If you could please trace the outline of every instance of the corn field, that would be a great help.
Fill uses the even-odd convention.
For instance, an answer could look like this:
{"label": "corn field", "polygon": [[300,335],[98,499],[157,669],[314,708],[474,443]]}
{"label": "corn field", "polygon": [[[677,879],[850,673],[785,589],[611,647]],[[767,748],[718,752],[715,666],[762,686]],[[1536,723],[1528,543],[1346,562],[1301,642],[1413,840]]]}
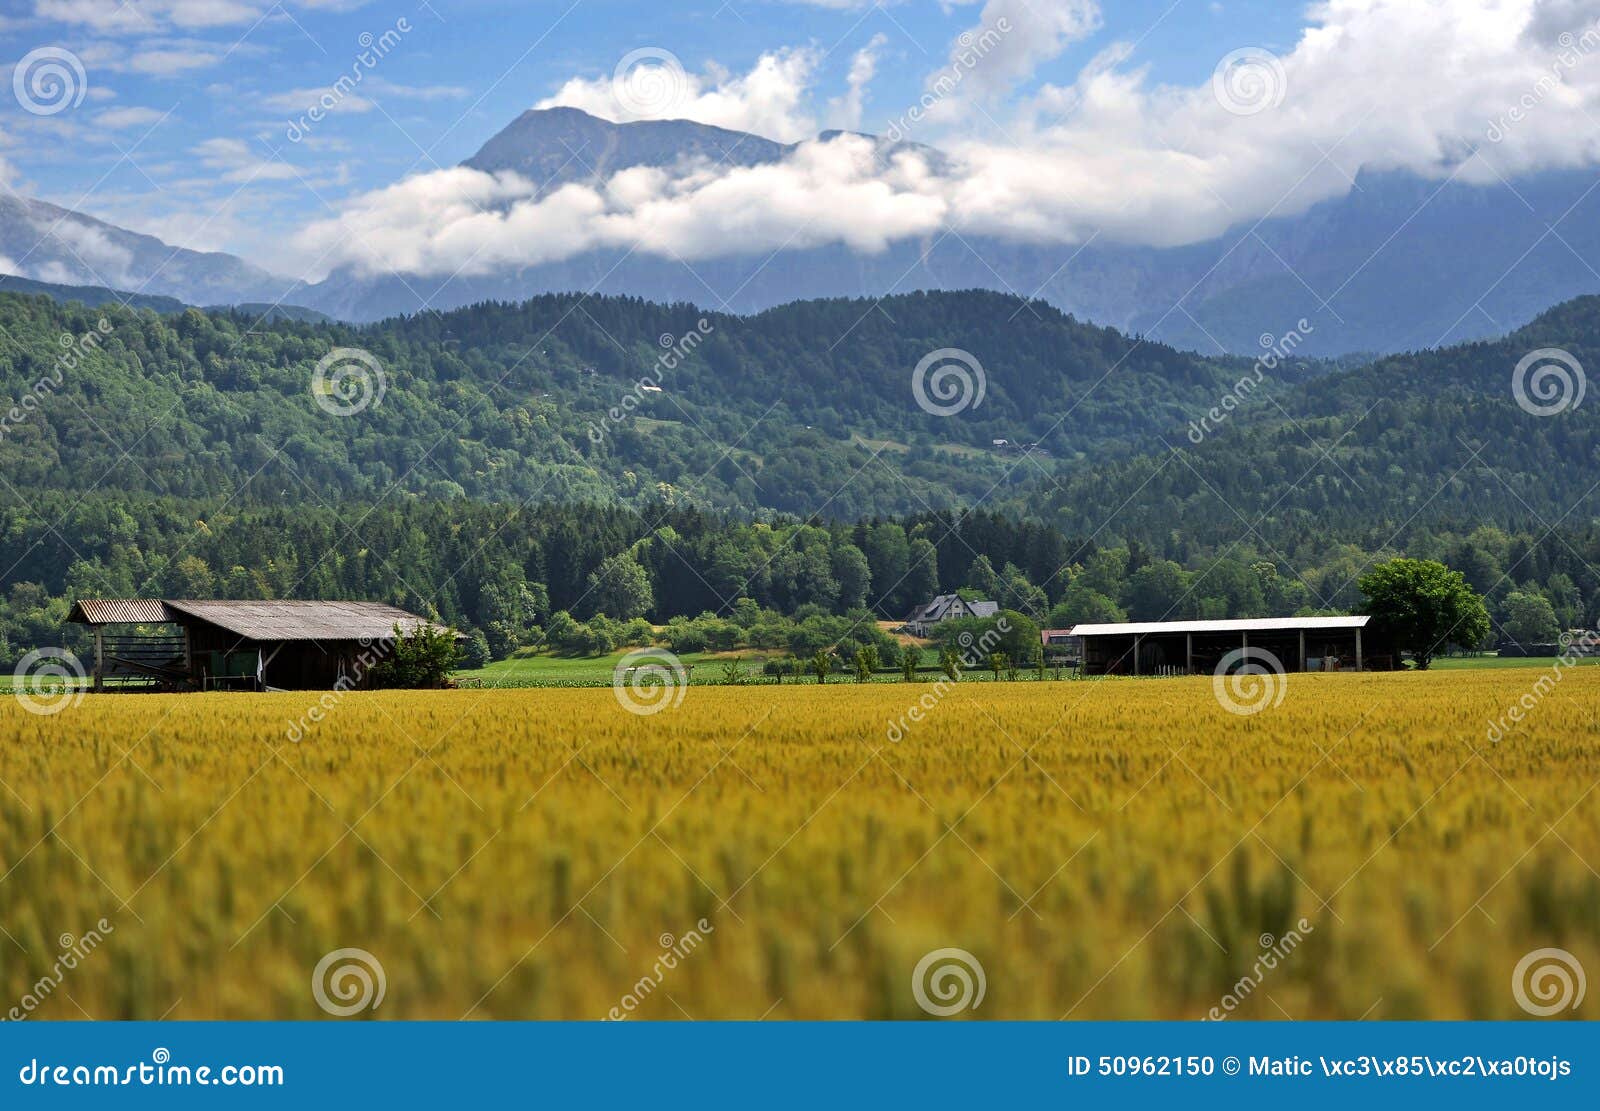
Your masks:
{"label": "corn field", "polygon": [[[930,1018],[953,984],[926,985],[926,957],[957,949],[968,979],[956,1014],[965,1019],[1366,1018],[1523,1018],[1512,972],[1530,951],[1555,947],[1600,970],[1600,669],[1573,671],[1535,692],[1536,672],[1287,676],[1283,702],[1247,715],[1226,710],[1206,678],[1085,683],[693,687],[655,714],[629,713],[609,689],[350,693],[308,719],[315,694],[92,695],[49,715],[0,697],[0,1014],[61,1019],[433,1019]],[[1519,700],[1534,703],[1497,744],[1486,733]]]}

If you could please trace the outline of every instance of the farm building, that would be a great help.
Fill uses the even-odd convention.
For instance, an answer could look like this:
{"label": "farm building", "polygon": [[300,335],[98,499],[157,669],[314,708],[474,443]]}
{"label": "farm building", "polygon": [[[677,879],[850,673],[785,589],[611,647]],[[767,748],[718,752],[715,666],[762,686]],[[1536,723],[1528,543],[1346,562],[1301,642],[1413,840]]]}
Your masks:
{"label": "farm building", "polygon": [[265,600],[245,601],[129,599],[81,599],[73,605],[67,621],[90,626],[95,636],[93,683],[98,692],[108,684],[194,690],[227,689],[270,690],[356,688],[366,685],[368,670],[381,659],[397,625],[406,634],[421,627],[444,628],[390,604],[353,601]]}
{"label": "farm building", "polygon": [[1371,619],[1367,616],[1301,617],[1206,621],[1202,620],[1076,625],[1071,633],[1081,641],[1084,673],[1094,675],[1156,675],[1211,673],[1231,651],[1250,650],[1271,653],[1287,671],[1330,670],[1387,670],[1396,667],[1396,658],[1387,645],[1363,643],[1363,631]]}
{"label": "farm building", "polygon": [[946,621],[967,618],[993,617],[998,611],[998,605],[995,601],[979,600],[968,602],[956,594],[939,595],[928,602],[915,607],[904,623],[905,630],[915,636],[927,636],[934,625]]}

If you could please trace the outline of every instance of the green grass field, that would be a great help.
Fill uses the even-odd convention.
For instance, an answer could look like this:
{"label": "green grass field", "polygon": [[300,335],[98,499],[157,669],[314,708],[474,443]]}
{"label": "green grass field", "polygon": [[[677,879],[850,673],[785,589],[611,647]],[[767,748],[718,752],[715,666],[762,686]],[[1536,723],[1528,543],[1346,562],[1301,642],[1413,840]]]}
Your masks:
{"label": "green grass field", "polygon": [[[457,679],[479,679],[488,687],[514,687],[609,683],[622,660],[631,648],[598,657],[569,657],[543,653],[532,656],[495,661],[485,668],[460,670],[454,673]],[[679,657],[685,668],[692,668],[691,677],[705,679],[713,672],[720,678],[724,660],[709,653],[689,653]],[[766,658],[750,654],[743,657],[745,669],[759,672]]]}
{"label": "green grass field", "polygon": [[[1438,658],[1433,663],[1433,669],[1441,670],[1501,669],[1508,668],[1549,668],[1555,665],[1557,657],[1501,657],[1497,655],[1482,655],[1484,656]],[[1579,665],[1587,665],[1600,663],[1600,657],[1574,661]]]}
{"label": "green grass field", "polygon": [[[604,657],[567,657],[545,653],[518,659],[500,660],[484,668],[457,671],[455,677],[481,680],[486,687],[520,687],[554,685],[596,685],[609,683],[628,650],[620,650]],[[678,658],[690,671],[692,683],[723,683],[723,665],[738,658],[750,679],[763,679],[761,669],[767,659],[783,654],[763,649],[741,652],[687,653]],[[1440,657],[1433,662],[1434,670],[1458,670],[1548,668],[1555,665],[1554,657],[1513,658],[1483,655],[1467,657]],[[936,667],[937,653],[925,650],[920,666],[924,671]],[[878,673],[874,681],[891,682],[900,680],[897,671]],[[966,676],[969,682],[991,679],[990,672],[981,669]],[[1034,679],[1033,669],[1023,668],[1018,679]],[[837,673],[829,682],[853,681],[853,677]],[[1577,661],[1584,665],[1600,663],[1600,659]],[[804,683],[815,682],[809,674],[798,680]]]}
{"label": "green grass field", "polygon": [[[479,680],[484,687],[509,688],[552,686],[597,686],[611,684],[618,666],[630,650],[624,649],[602,657],[568,657],[545,653],[495,662],[484,668],[458,670],[452,674],[458,680]],[[724,665],[737,658],[749,681],[773,681],[761,673],[766,660],[783,654],[767,650],[717,653],[709,652],[683,654],[679,659],[689,671],[690,681],[697,684],[724,684]],[[1516,658],[1484,655],[1469,657],[1440,657],[1433,662],[1434,670],[1533,669],[1554,667],[1556,660],[1551,657]],[[936,667],[938,654],[925,649],[919,667],[926,673]],[[14,689],[18,680],[12,674],[0,674],[0,690]],[[993,677],[986,669],[968,673],[966,681],[988,681]],[[874,682],[899,682],[900,674],[896,671],[876,674]],[[1032,668],[1022,668],[1018,680],[1032,680],[1036,676]],[[836,673],[829,682],[854,682],[853,676]],[[815,683],[809,674],[799,679],[785,677],[785,682]],[[1600,663],[1600,658],[1576,661],[1584,666]]]}

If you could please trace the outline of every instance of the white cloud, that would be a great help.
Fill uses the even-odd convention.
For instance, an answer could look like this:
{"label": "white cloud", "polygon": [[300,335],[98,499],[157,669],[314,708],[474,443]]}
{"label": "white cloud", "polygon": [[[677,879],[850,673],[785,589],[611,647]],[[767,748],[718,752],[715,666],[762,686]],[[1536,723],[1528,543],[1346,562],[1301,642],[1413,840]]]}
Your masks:
{"label": "white cloud", "polygon": [[338,86],[303,87],[270,94],[261,98],[260,103],[275,110],[296,115],[307,112],[314,106],[325,112],[367,113],[377,106],[373,98],[391,97],[402,99],[429,101],[458,98],[467,95],[468,90],[457,86],[413,86],[396,83],[377,76],[370,76],[350,87],[361,90],[345,92]]}
{"label": "white cloud", "polygon": [[[526,180],[458,169],[418,175],[356,199],[338,217],[309,226],[297,242],[302,251],[363,269],[477,273],[616,246],[687,259],[838,242],[866,252],[946,228],[1037,243],[1125,242],[1164,246],[1194,242],[1269,215],[1290,215],[1350,189],[1350,176],[1366,168],[1489,183],[1542,169],[1600,164],[1600,0],[1319,0],[1298,43],[1260,72],[1275,105],[1252,113],[1247,84],[1221,96],[1210,80],[1188,87],[1153,84],[1127,44],[1109,44],[1068,84],[1035,86],[1027,77],[1093,23],[1092,4],[989,1],[980,20],[1014,18],[1017,47],[992,49],[938,100],[983,106],[984,113],[929,113],[906,137],[941,146],[950,162],[931,167],[918,157],[883,166],[865,142],[804,143],[786,163],[753,168],[626,169],[596,187],[569,186],[541,199]],[[680,102],[663,112],[793,140],[813,132],[810,87],[816,60],[803,50],[767,54],[749,74],[683,75]],[[610,81],[571,81],[541,106],[564,104],[626,119]],[[834,103],[848,116],[860,104],[869,78],[861,78]],[[1001,121],[1005,142],[996,142],[986,116]]]}
{"label": "white cloud", "polygon": [[70,0],[36,0],[35,14],[44,19],[86,26],[103,33],[149,33],[168,25],[189,29],[229,26],[257,20],[262,12],[262,6],[245,0]]}
{"label": "white cloud", "polygon": [[847,79],[847,90],[845,94],[829,102],[828,126],[839,129],[854,130],[861,128],[865,100],[868,88],[877,72],[878,52],[887,41],[884,35],[878,34],[854,54]]}
{"label": "white cloud", "polygon": [[[150,34],[173,29],[197,31],[252,25],[267,18],[290,19],[280,0],[34,0],[33,13],[36,21],[48,21],[86,27],[99,33],[130,34]],[[302,9],[341,12],[363,7],[365,0],[299,0],[294,6]],[[0,29],[6,29],[6,17],[0,16]]]}
{"label": "white cloud", "polygon": [[39,280],[77,285],[84,280],[78,268],[87,268],[96,282],[118,288],[125,286],[134,279],[129,270],[133,256],[128,249],[112,241],[101,226],[70,217],[58,220],[34,221],[42,241],[46,236],[70,248],[65,260],[50,260],[35,266],[32,275]]}
{"label": "white cloud", "polygon": [[420,86],[403,84],[390,81],[380,76],[371,76],[364,82],[364,87],[373,93],[423,101],[458,99],[469,95],[471,90],[461,86],[429,85]]}
{"label": "white cloud", "polygon": [[147,129],[158,123],[166,117],[167,113],[152,108],[132,106],[104,110],[95,115],[94,122],[100,127],[111,130]]}
{"label": "white cloud", "polygon": [[572,78],[553,95],[537,103],[536,108],[573,107],[619,122],[646,119],[685,119],[789,141],[815,136],[818,123],[804,108],[818,55],[810,49],[790,49],[763,54],[748,74],[736,75],[713,65],[704,76],[688,73],[668,51],[646,51],[636,64],[619,68],[616,74],[594,79]]}
{"label": "white cloud", "polygon": [[290,179],[297,176],[296,170],[284,161],[265,159],[254,153],[247,144],[240,140],[228,138],[211,138],[190,149],[207,169],[221,171],[221,180],[238,183],[248,183]]}
{"label": "white cloud", "polygon": [[981,56],[960,81],[960,97],[951,97],[947,103],[954,104],[968,97],[982,101],[993,101],[1032,76],[1041,64],[1055,58],[1072,43],[1085,38],[1101,27],[1101,10],[1096,0],[987,0],[975,25],[960,34],[950,48],[947,66],[929,77],[930,88],[941,76],[962,72],[971,58],[981,50]]}
{"label": "white cloud", "polygon": [[327,112],[340,112],[363,113],[371,111],[374,106],[370,100],[352,92],[336,96],[328,86],[292,89],[262,97],[260,103],[275,110],[295,114],[304,113],[314,105]]}
{"label": "white cloud", "polygon": [[807,142],[785,163],[721,171],[705,167],[681,176],[643,167],[621,171],[601,187],[568,184],[537,200],[533,183],[511,173],[491,174],[460,167],[416,175],[357,200],[336,218],[314,223],[301,233],[297,244],[308,254],[371,271],[484,274],[506,267],[552,261],[595,248],[638,245],[647,252],[690,259],[722,253],[732,241],[748,252],[843,242],[860,251],[878,251],[897,239],[935,232],[948,217],[947,205],[920,159],[905,156],[885,171],[870,140],[845,135],[827,143]]}
{"label": "white cloud", "polygon": [[226,55],[228,48],[224,45],[200,39],[155,37],[129,42],[101,40],[89,43],[76,51],[89,74],[91,92],[100,73],[132,73],[156,77],[170,77],[218,64]]}

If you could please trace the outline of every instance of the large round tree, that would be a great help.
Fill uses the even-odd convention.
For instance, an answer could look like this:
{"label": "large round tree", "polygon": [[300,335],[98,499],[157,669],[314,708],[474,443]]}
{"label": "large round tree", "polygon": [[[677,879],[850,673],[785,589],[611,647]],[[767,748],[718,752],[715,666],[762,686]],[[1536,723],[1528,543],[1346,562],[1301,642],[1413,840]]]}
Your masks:
{"label": "large round tree", "polygon": [[1369,570],[1357,583],[1366,596],[1367,611],[1372,615],[1372,629],[1378,636],[1391,642],[1397,650],[1411,652],[1418,669],[1427,669],[1436,653],[1450,643],[1466,649],[1476,648],[1490,632],[1490,621],[1482,599],[1466,581],[1464,575],[1434,560],[1392,559]]}
{"label": "large round tree", "polygon": [[648,573],[630,554],[620,554],[605,558],[588,578],[588,603],[596,614],[604,614],[622,621],[641,616],[654,607],[653,593]]}

